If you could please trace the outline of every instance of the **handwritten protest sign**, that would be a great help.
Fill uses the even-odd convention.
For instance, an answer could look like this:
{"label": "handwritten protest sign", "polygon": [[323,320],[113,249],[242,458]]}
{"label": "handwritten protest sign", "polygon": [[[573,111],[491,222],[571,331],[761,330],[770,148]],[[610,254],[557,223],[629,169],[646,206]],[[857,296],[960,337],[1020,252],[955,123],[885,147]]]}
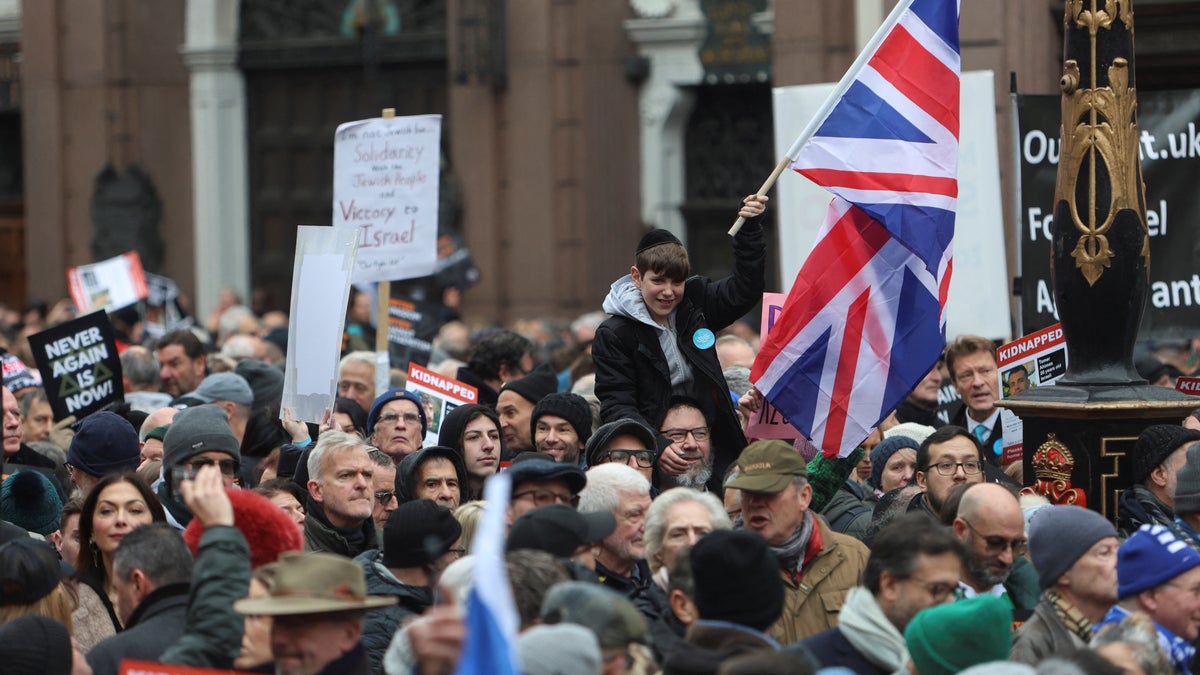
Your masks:
{"label": "handwritten protest sign", "polygon": [[[1067,371],[1067,356],[1065,338],[1060,324],[1055,324],[997,348],[997,365],[1000,382],[1000,399],[1011,397],[1033,388],[1051,385]],[[1003,465],[1021,460],[1023,448],[1023,424],[1020,418],[1007,409],[1001,409],[1000,420],[1003,433],[1001,461]],[[995,449],[984,449],[991,452]]]}
{"label": "handwritten protest sign", "polygon": [[[802,436],[801,432],[791,425],[776,408],[764,399],[762,406],[750,422],[746,430],[746,437],[760,439],[794,439]],[[762,303],[762,315],[759,335],[764,339],[772,329],[781,312],[787,296],[782,293],[764,293]]]}
{"label": "handwritten protest sign", "polygon": [[440,114],[363,120],[341,124],[335,133],[333,227],[353,227],[359,230],[357,259],[352,281],[356,283],[397,280],[433,274],[436,262],[441,120]]}
{"label": "handwritten protest sign", "polygon": [[478,392],[475,387],[444,376],[415,364],[409,364],[406,390],[415,394],[421,400],[428,424],[424,443],[426,447],[438,444],[441,422],[449,412],[460,405],[478,403]]}
{"label": "handwritten protest sign", "polygon": [[300,226],[298,230],[293,281],[284,386],[281,408],[289,408],[294,419],[315,422],[321,419],[326,408],[332,408],[337,384],[337,370],[352,273],[358,241],[354,232],[346,229]]}
{"label": "handwritten protest sign", "polygon": [[123,397],[122,373],[113,330],[105,311],[98,311],[29,336],[29,342],[37,367],[41,373],[48,399],[56,419],[63,419],[72,415],[81,418]]}
{"label": "handwritten protest sign", "polygon": [[67,268],[67,279],[72,299],[78,312],[84,313],[99,309],[110,311],[133,304],[147,297],[148,289],[144,271],[139,256],[135,250],[122,255],[95,263]]}

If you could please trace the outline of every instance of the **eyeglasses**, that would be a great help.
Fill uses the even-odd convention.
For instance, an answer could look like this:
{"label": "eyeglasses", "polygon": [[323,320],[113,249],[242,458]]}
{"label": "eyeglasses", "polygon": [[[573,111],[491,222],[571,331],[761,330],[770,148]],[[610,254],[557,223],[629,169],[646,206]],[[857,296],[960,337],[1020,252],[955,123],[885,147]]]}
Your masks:
{"label": "eyeglasses", "polygon": [[627,464],[631,456],[635,459],[638,467],[643,468],[649,468],[653,467],[653,452],[646,450],[610,450],[600,455],[599,459],[599,463],[613,462]]}
{"label": "eyeglasses", "polygon": [[914,576],[907,579],[924,588],[930,594],[934,601],[940,603],[953,593],[957,587],[957,583],[939,582],[932,582]]}
{"label": "eyeglasses", "polygon": [[231,476],[235,475],[240,467],[240,463],[236,460],[231,459],[225,460],[216,460],[209,458],[198,458],[186,463],[194,472],[198,472],[202,468],[210,465],[217,464],[224,475]]}
{"label": "eyeglasses", "polygon": [[974,534],[982,538],[985,542],[986,546],[986,550],[988,554],[996,554],[1003,553],[1006,549],[1011,548],[1014,556],[1021,556],[1027,551],[1027,540],[1023,538],[1010,540],[1000,536],[994,535],[989,536],[981,533],[967,520],[960,518]]}
{"label": "eyeglasses", "polygon": [[961,467],[965,475],[975,475],[982,471],[983,462],[976,460],[971,460],[962,462],[944,461],[926,466],[924,470],[935,469],[940,476],[953,476],[957,471],[957,467]]}
{"label": "eyeglasses", "polygon": [[708,439],[710,434],[710,429],[706,426],[689,429],[673,429],[663,430],[662,433],[673,442],[683,442],[690,433],[696,441],[704,441]]}
{"label": "eyeglasses", "polygon": [[527,497],[531,497],[533,502],[538,506],[546,505],[556,503],[577,507],[579,502],[579,495],[566,495],[548,490],[536,489],[531,489],[513,495],[511,499],[515,500]]}
{"label": "eyeglasses", "polygon": [[374,496],[377,503],[384,505],[390,503],[392,499],[396,498],[396,493],[393,491],[379,491],[374,493]]}
{"label": "eyeglasses", "polygon": [[419,414],[411,412],[406,412],[402,414],[393,412],[389,412],[382,415],[378,418],[377,423],[392,425],[397,424],[401,419],[405,425],[415,425],[420,423],[420,418]]}
{"label": "eyeglasses", "polygon": [[456,556],[461,557],[466,554],[467,550],[465,546],[459,546],[448,549],[447,553],[455,554]]}

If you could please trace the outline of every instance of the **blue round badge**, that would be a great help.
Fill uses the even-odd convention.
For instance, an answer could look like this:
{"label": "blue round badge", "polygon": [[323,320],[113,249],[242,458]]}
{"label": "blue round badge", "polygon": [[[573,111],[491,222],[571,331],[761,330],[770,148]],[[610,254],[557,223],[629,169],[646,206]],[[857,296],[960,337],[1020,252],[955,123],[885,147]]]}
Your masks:
{"label": "blue round badge", "polygon": [[693,342],[696,347],[700,349],[707,349],[712,347],[715,343],[715,335],[709,328],[701,328],[696,331],[693,336]]}
{"label": "blue round badge", "polygon": [[1001,456],[1003,453],[1003,439],[997,439],[993,445],[993,451],[997,456]]}

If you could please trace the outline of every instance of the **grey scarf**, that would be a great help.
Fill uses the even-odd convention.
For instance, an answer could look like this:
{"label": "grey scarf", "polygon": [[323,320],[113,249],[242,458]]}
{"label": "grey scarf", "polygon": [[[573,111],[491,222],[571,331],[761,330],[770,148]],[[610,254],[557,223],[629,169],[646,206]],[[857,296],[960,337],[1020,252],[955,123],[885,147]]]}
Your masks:
{"label": "grey scarf", "polygon": [[[805,553],[814,525],[814,517],[811,512],[806,511],[802,524],[792,535],[779,546],[768,546],[775,553],[781,564],[783,569],[793,571],[797,576],[801,573]],[[744,529],[744,522],[740,513],[734,520],[734,529]]]}
{"label": "grey scarf", "polygon": [[838,618],[838,627],[849,643],[867,660],[881,668],[894,672],[900,669],[905,663],[906,646],[904,637],[886,617],[874,596],[865,587],[857,586],[849,591]]}

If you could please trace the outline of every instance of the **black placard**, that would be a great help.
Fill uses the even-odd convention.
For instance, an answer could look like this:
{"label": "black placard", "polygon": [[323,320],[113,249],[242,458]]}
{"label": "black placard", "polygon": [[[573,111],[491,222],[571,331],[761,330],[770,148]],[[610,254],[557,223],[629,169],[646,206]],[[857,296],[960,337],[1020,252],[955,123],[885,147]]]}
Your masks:
{"label": "black placard", "polygon": [[36,364],[42,376],[48,399],[57,420],[73,415],[79,419],[123,398],[122,372],[113,329],[105,311],[97,311],[30,336],[29,340]]}
{"label": "black placard", "polygon": [[[1200,174],[1200,91],[1138,92],[1139,149],[1146,192],[1147,224],[1150,236],[1149,295],[1138,338],[1144,340],[1183,340],[1200,334],[1200,201],[1196,200],[1196,176]],[[1020,192],[1019,235],[1021,243],[1022,334],[1028,334],[1057,323],[1050,274],[1051,234],[1055,184],[1060,152],[1061,97],[1054,95],[1022,95],[1017,98]]]}

